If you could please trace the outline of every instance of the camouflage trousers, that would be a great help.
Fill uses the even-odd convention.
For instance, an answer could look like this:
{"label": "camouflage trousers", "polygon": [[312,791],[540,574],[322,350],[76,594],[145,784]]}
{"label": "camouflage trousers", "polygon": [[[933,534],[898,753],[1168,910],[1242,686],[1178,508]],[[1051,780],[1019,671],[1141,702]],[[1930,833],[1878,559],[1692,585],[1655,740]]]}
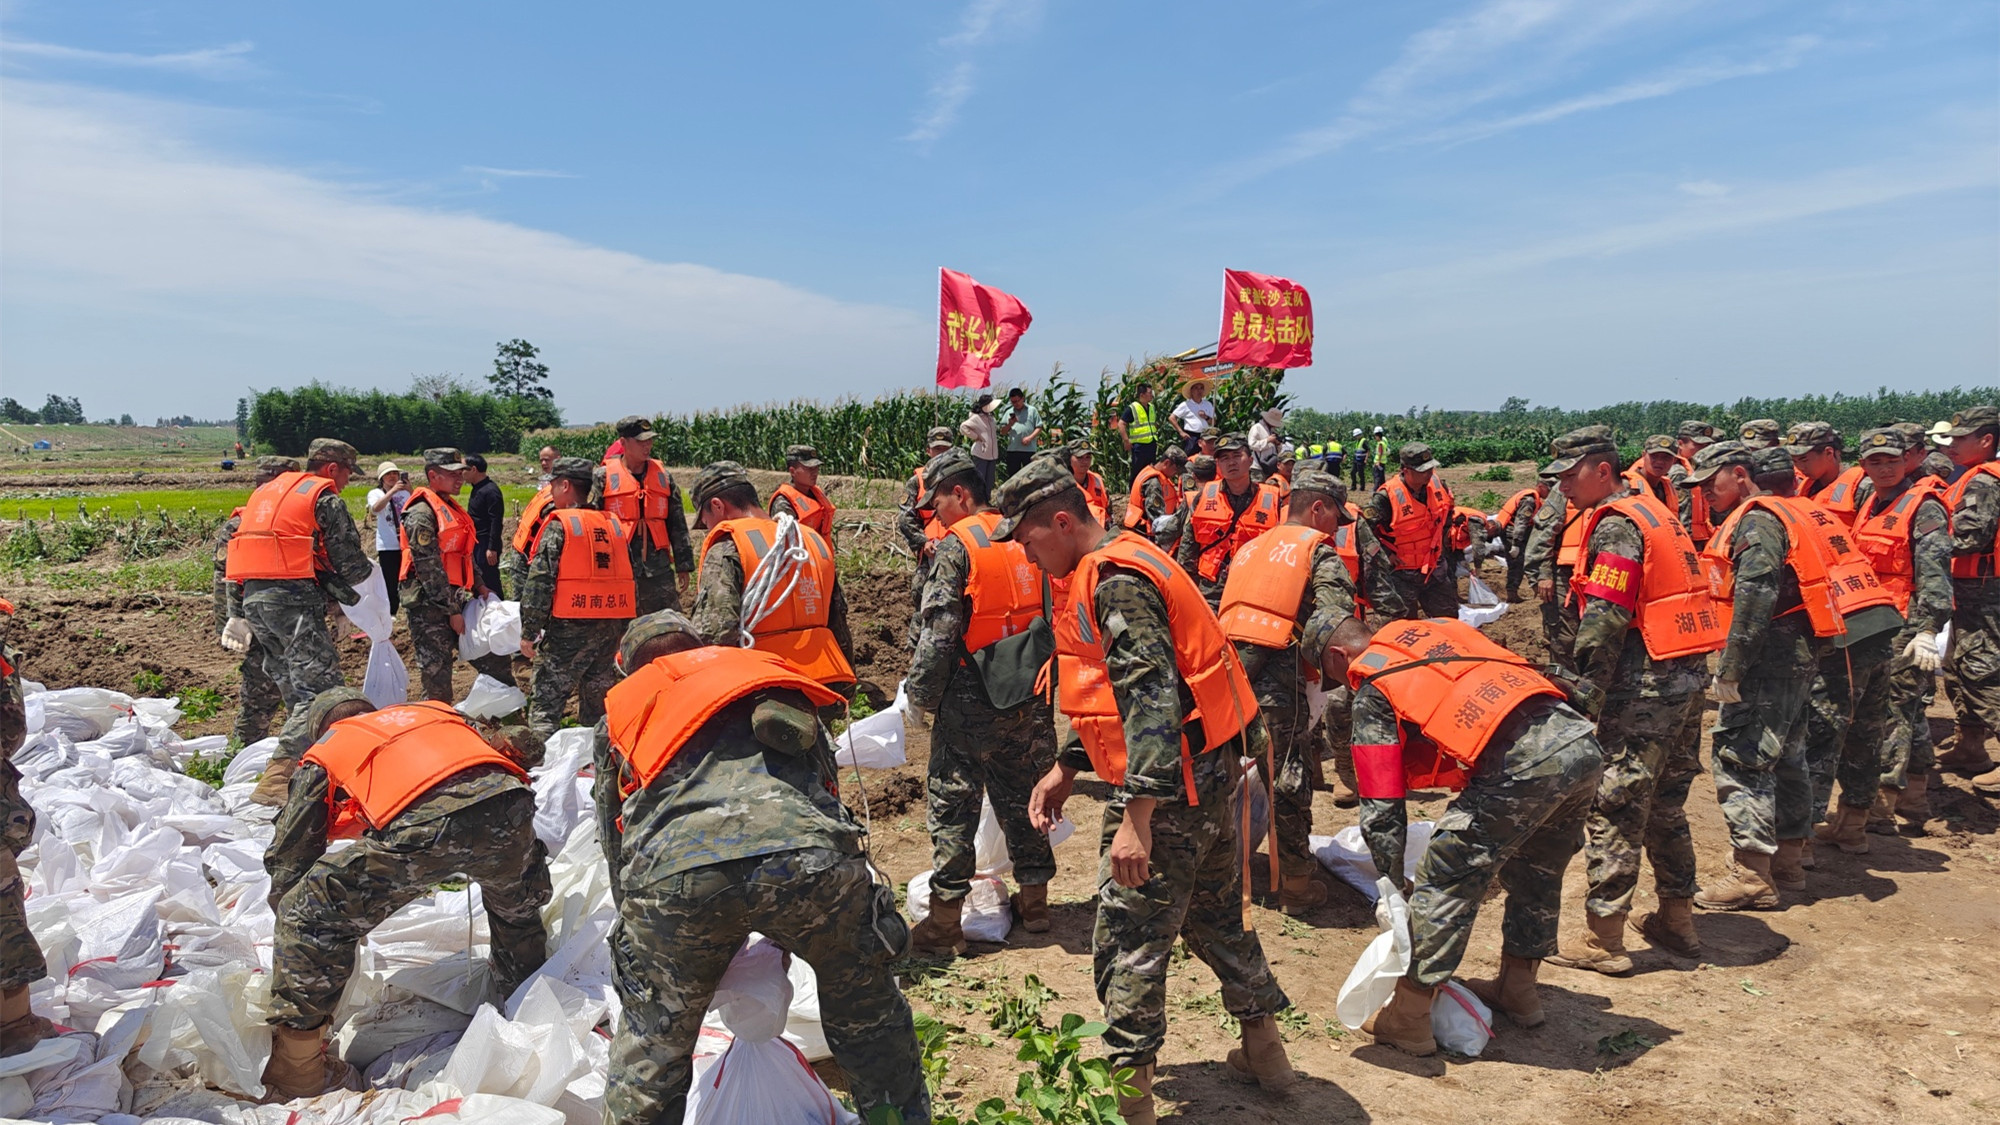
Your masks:
{"label": "camouflage trousers", "polygon": [[[1327,703],[1316,732],[1321,745],[1322,759],[1331,761],[1337,775],[1351,793],[1358,790],[1352,752],[1352,691],[1343,684],[1328,692]],[[1324,780],[1324,766],[1319,776]]]}
{"label": "camouflage trousers", "polygon": [[822,1022],[835,1059],[850,1080],[855,1105],[864,1118],[879,1106],[894,1106],[908,1122],[928,1122],[931,1109],[909,1006],[896,984],[890,965],[908,950],[908,934],[891,888],[873,884],[864,858],[823,849],[799,849],[694,868],[672,875],[657,885],[625,887],[609,942],[623,1017],[611,1046],[605,1109],[606,1125],[681,1125],[692,1073],[691,1055],[717,983],[750,932],[759,932],[810,964],[817,974]]}
{"label": "camouflage trousers", "polygon": [[248,745],[267,736],[272,721],[285,700],[278,685],[264,667],[264,647],[257,641],[254,629],[251,642],[240,664],[239,714],[232,730],[232,738],[241,745]]}
{"label": "camouflage trousers", "polygon": [[1598,735],[1603,755],[1603,770],[1585,828],[1587,887],[1586,911],[1600,918],[1628,914],[1638,884],[1642,850],[1651,860],[1659,898],[1692,898],[1698,890],[1694,850],[1684,808],[1693,777],[1699,772],[1699,742],[1705,695],[1699,692],[1689,695],[1634,698],[1610,703],[1600,721]]}
{"label": "camouflage trousers", "polygon": [[1496,876],[1507,893],[1502,924],[1502,952],[1535,961],[1556,952],[1563,872],[1584,842],[1584,830],[1604,759],[1587,722],[1565,707],[1529,702],[1504,724],[1485,750],[1470,781],[1439,818],[1431,841],[1416,869],[1411,907],[1413,948],[1409,978],[1428,988],[1449,980],[1462,961],[1483,899]]}
{"label": "camouflage trousers", "polygon": [[1740,681],[1741,702],[1721,704],[1712,734],[1712,773],[1718,800],[1734,848],[1775,855],[1778,840],[1806,838],[1812,827],[1810,782],[1806,766],[1805,744],[1811,677],[1803,675],[1766,675],[1754,673]]}
{"label": "camouflage trousers", "polygon": [[1047,884],[1055,874],[1055,861],[1047,836],[1033,827],[1026,808],[1035,784],[1055,762],[1051,744],[1045,751],[1037,729],[1050,721],[1043,700],[1009,711],[994,710],[984,699],[973,668],[963,665],[956,669],[934,722],[927,778],[927,825],[933,848],[932,894],[943,902],[966,897],[975,871],[975,835],[980,818],[982,793],[990,801],[1007,842],[1016,881],[1023,886]]}
{"label": "camouflage trousers", "polygon": [[273,758],[277,760],[296,760],[313,740],[315,733],[306,729],[306,713],[313,699],[321,692],[344,685],[338,653],[327,622],[325,597],[313,584],[309,603],[247,597],[242,606],[256,645],[261,648],[263,673],[276,687],[288,711]]}
{"label": "camouflage trousers", "polygon": [[492,964],[498,995],[504,997],[547,959],[547,937],[540,911],[553,895],[544,845],[535,837],[533,792],[516,788],[435,819],[370,832],[345,849],[322,857],[277,903],[270,1022],[301,1029],[317,1028],[329,1019],[352,972],[356,948],[371,929],[448,878],[459,875],[479,884],[490,927]]}
{"label": "camouflage trousers", "polygon": [[664,576],[654,577],[636,577],[635,582],[636,617],[666,610],[679,612],[682,608],[676,574],[670,572]]}
{"label": "camouflage trousers", "polygon": [[1893,718],[1888,679],[1895,633],[1875,635],[1823,658],[1812,682],[1806,719],[1806,762],[1811,788],[1811,815],[1815,822],[1824,820],[1837,779],[1843,805],[1864,809],[1871,806],[1879,789],[1883,765],[1882,756]]}
{"label": "camouflage trousers", "polygon": [[579,696],[579,723],[591,727],[603,715],[605,695],[618,679],[615,657],[628,620],[579,620],[551,619],[536,650],[529,707],[529,728],[545,739],[559,728],[571,696]]}
{"label": "camouflage trousers", "polygon": [[1554,581],[1554,601],[1539,605],[1550,664],[1565,669],[1574,667],[1574,649],[1579,620],[1570,598],[1570,589],[1573,567],[1556,566]]}
{"label": "camouflage trousers", "polygon": [[9,989],[33,983],[47,975],[47,967],[40,949],[29,928],[25,914],[25,885],[16,862],[16,855],[32,842],[36,816],[19,790],[20,773],[5,756],[0,756],[0,988]]}
{"label": "camouflage trousers", "polygon": [[1936,690],[1938,675],[1920,670],[1902,651],[1917,630],[1905,628],[1892,642],[1893,656],[1887,668],[1889,720],[1882,747],[1880,785],[1903,789],[1909,776],[1926,774],[1935,764],[1935,752],[1931,740],[1927,712]]}
{"label": "camouflage trousers", "polygon": [[1290,1006],[1267,961],[1256,933],[1243,927],[1240,872],[1232,797],[1241,742],[1234,742],[1195,759],[1195,789],[1200,804],[1157,802],[1151,817],[1150,879],[1138,887],[1122,887],[1112,877],[1108,850],[1123,820],[1124,798],[1115,796],[1105,809],[1101,825],[1098,906],[1093,935],[1095,986],[1106,1013],[1104,1040],[1115,1067],[1152,1063],[1166,1036],[1166,978],[1177,938],[1218,977],[1224,1009],[1242,1021],[1274,1014]]}
{"label": "camouflage trousers", "polygon": [[[1275,798],[1272,809],[1281,875],[1288,879],[1315,875],[1323,870],[1311,851],[1309,840],[1312,828],[1313,797],[1320,774],[1320,740],[1310,721],[1308,704],[1301,687],[1295,697],[1275,698],[1260,685],[1258,694],[1275,761]],[[1296,659],[1289,650],[1272,659],[1290,661]],[[1244,841],[1244,847],[1254,853],[1259,841]]]}
{"label": "camouflage trousers", "polygon": [[1455,617],[1460,603],[1455,573],[1456,563],[1448,558],[1426,577],[1420,571],[1400,569],[1391,572],[1391,581],[1411,611],[1423,617]]}
{"label": "camouflage trousers", "polygon": [[[458,656],[459,635],[450,625],[450,614],[440,609],[405,601],[406,622],[419,671],[421,699],[450,703],[454,702],[453,672]],[[489,654],[469,661],[472,667],[508,686],[516,686],[511,655],[499,656]]]}
{"label": "camouflage trousers", "polygon": [[1951,645],[1944,666],[1947,693],[1961,725],[1977,724],[1989,731],[2000,731],[2000,578],[1981,579],[1953,579],[1955,606],[1951,621]]}

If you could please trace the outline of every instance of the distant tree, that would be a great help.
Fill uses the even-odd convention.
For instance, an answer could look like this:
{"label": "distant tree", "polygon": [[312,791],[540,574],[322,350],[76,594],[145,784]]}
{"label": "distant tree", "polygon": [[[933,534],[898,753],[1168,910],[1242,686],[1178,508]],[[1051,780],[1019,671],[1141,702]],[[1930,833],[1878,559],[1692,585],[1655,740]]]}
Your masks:
{"label": "distant tree", "polygon": [[250,404],[248,398],[239,398],[236,407],[234,423],[238,441],[247,441],[249,437]]}
{"label": "distant tree", "polygon": [[0,397],[0,421],[32,424],[39,421],[39,413],[22,406],[18,401],[11,397]]}
{"label": "distant tree", "polygon": [[449,395],[478,393],[461,376],[450,373],[440,373],[432,375],[412,376],[410,393],[440,403]]}
{"label": "distant tree", "polygon": [[1504,415],[1522,415],[1526,414],[1530,406],[1529,400],[1519,396],[1509,396],[1501,407],[1500,413]]}
{"label": "distant tree", "polygon": [[39,413],[41,422],[49,424],[67,423],[82,424],[86,422],[86,418],[78,398],[73,396],[66,398],[53,394],[48,395],[44,406]]}
{"label": "distant tree", "polygon": [[537,400],[553,402],[553,391],[544,385],[549,375],[549,367],[536,361],[540,351],[524,339],[517,338],[497,345],[498,354],[495,361],[493,373],[486,378],[494,393],[506,398]]}
{"label": "distant tree", "polygon": [[131,427],[136,424],[132,415],[128,413],[123,413],[116,424],[123,427]]}

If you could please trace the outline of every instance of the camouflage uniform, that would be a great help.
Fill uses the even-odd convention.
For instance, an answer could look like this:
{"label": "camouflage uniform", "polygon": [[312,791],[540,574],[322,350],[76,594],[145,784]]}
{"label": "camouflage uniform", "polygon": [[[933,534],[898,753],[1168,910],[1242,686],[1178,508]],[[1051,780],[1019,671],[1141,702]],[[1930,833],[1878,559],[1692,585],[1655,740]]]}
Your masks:
{"label": "camouflage uniform", "polygon": [[[1182,522],[1177,532],[1179,539],[1175,558],[1192,579],[1212,609],[1219,608],[1222,592],[1229,573],[1229,555],[1225,557],[1214,581],[1210,582],[1201,575],[1199,565],[1202,549],[1197,535],[1188,530],[1187,515],[1199,495],[1197,491],[1184,500]],[[1253,481],[1244,493],[1233,492],[1225,482],[1220,491],[1234,515],[1241,516],[1249,511],[1258,500],[1262,486]]]}
{"label": "camouflage uniform", "polygon": [[1527,580],[1537,585],[1547,580],[1554,583],[1554,599],[1540,605],[1550,665],[1559,668],[1573,668],[1577,625],[1578,621],[1570,591],[1573,567],[1559,564],[1561,539],[1573,514],[1560,488],[1556,485],[1538,508],[1524,551],[1524,564]]}
{"label": "camouflage uniform", "polygon": [[1526,573],[1526,555],[1528,543],[1533,531],[1536,515],[1543,503],[1543,499],[1531,491],[1517,505],[1510,522],[1503,530],[1506,553],[1507,573],[1506,580],[1509,600],[1516,600],[1521,582]]}
{"label": "camouflage uniform", "polygon": [[[518,591],[526,580],[531,561],[526,553],[515,548],[510,540],[502,552],[500,567],[503,580],[509,588]],[[544,523],[555,510],[552,505],[543,509],[539,518]],[[540,530],[540,523],[530,527],[529,541],[531,550],[535,536]]]}
{"label": "camouflage uniform", "polygon": [[[1953,617],[1954,585],[1950,572],[1952,537],[1949,516],[1941,500],[1934,496],[1917,505],[1909,525],[1914,570],[1911,601],[1906,611],[1907,624],[1889,644],[1893,654],[1887,669],[1889,718],[1881,746],[1881,785],[1902,789],[1911,774],[1926,775],[1934,763],[1926,713],[1930,694],[1935,690],[1936,674],[1922,671],[1904,651],[1918,633],[1936,634]],[[1862,513],[1870,513],[1895,503],[1917,478],[1912,475],[1892,491],[1882,495],[1874,508],[1864,496]]]}
{"label": "camouflage uniform", "polygon": [[[239,713],[230,736],[239,744],[246,745],[266,737],[272,721],[284,700],[277,684],[264,668],[265,652],[254,631],[240,663]],[[226,580],[227,547],[242,522],[240,515],[232,514],[222,525],[215,542],[212,596],[216,633],[219,638],[230,618],[241,615],[241,586]]]}
{"label": "camouflage uniform", "polygon": [[[1419,616],[1422,610],[1408,606],[1394,579],[1395,563],[1365,518],[1346,525],[1352,529],[1360,572],[1358,596],[1354,614],[1372,628],[1379,628],[1391,621]],[[1351,725],[1352,692],[1344,684],[1325,685],[1328,700],[1315,734],[1322,758],[1329,757],[1350,796],[1356,784],[1352,754]],[[1308,622],[1301,636],[1306,653],[1323,652],[1327,639],[1340,621],[1321,618]]]}
{"label": "camouflage uniform", "polygon": [[1843,804],[1865,809],[1874,803],[1884,768],[1882,754],[1888,742],[1894,716],[1890,693],[1890,664],[1899,653],[1893,642],[1905,631],[1899,620],[1897,628],[1871,635],[1843,648],[1835,648],[1822,656],[1810,686],[1806,716],[1806,762],[1811,790],[1811,808],[1814,821],[1824,820],[1837,778]]}
{"label": "camouflage uniform", "polygon": [[[690,540],[682,491],[671,475],[666,474],[670,494],[666,523],[668,546],[666,550],[655,549],[643,525],[635,527],[630,549],[640,616],[660,610],[680,610],[678,576],[695,571],[696,559]],[[595,472],[587,506],[600,509],[604,507],[605,469],[600,465]]]}
{"label": "camouflage uniform", "polygon": [[[1556,953],[1563,872],[1583,843],[1584,826],[1603,762],[1590,722],[1562,702],[1547,696],[1526,700],[1495,730],[1465,787],[1437,820],[1434,835],[1416,870],[1411,908],[1413,949],[1408,978],[1427,988],[1449,980],[1462,960],[1482,901],[1496,875],[1508,894],[1502,925],[1502,952],[1521,959],[1540,960]],[[1377,869],[1396,880],[1404,869],[1407,827],[1405,799],[1362,798],[1360,826]],[[1356,692],[1353,739],[1363,746],[1399,745],[1403,742],[1398,716],[1386,696],[1371,683]]]}
{"label": "camouflage uniform", "polygon": [[964,545],[954,534],[939,541],[918,607],[922,626],[906,685],[911,704],[935,715],[926,783],[928,823],[933,849],[932,895],[941,902],[964,898],[975,870],[974,838],[981,813],[981,794],[988,796],[1007,841],[1016,881],[1024,886],[1045,885],[1053,878],[1056,866],[1047,836],[1034,828],[1028,817],[1028,802],[1035,785],[1056,761],[1053,721],[1045,696],[1006,711],[994,708],[980,674],[966,655],[962,640],[970,608],[965,588],[970,577],[970,558]]}
{"label": "camouflage uniform", "polygon": [[[1945,666],[1946,685],[1962,726],[1976,724],[1987,732],[2000,731],[2000,577],[1953,578],[1952,639]],[[1983,473],[1972,480],[1949,517],[1953,559],[1979,557],[1994,551],[1996,530],[2000,530],[2000,479]]]}
{"label": "camouflage uniform", "polygon": [[[451,628],[451,619],[465,612],[465,603],[472,599],[472,591],[452,584],[444,571],[444,557],[438,553],[438,517],[424,497],[414,495],[403,508],[403,532],[408,542],[402,562],[411,575],[403,580],[403,618],[410,628],[410,647],[417,651],[417,674],[422,682],[423,698],[445,703],[452,702],[451,669],[458,659],[458,630]],[[511,688],[514,684],[514,657],[488,654],[472,661],[472,666]]]}
{"label": "camouflage uniform", "polygon": [[[540,912],[553,895],[544,846],[534,833],[534,793],[513,774],[495,765],[476,766],[445,778],[381,828],[366,830],[351,847],[326,855],[329,777],[317,764],[304,763],[294,777],[266,856],[276,917],[270,1022],[300,1029],[318,1028],[330,1018],[352,971],[356,947],[374,927],[448,878],[461,876],[479,884],[488,918],[497,996],[505,997],[545,961],[547,938]],[[523,766],[539,765],[539,741],[522,739],[533,748]]]}
{"label": "camouflage uniform", "polygon": [[[581,725],[593,724],[602,716],[604,695],[618,680],[614,662],[618,644],[631,618],[565,618],[553,616],[557,576],[567,539],[567,529],[561,519],[550,519],[544,527],[538,549],[519,590],[523,636],[534,640],[533,684],[529,707],[529,726],[544,739],[560,727],[569,700],[580,693],[578,712]],[[590,551],[591,545],[583,542],[576,549]]]}
{"label": "camouflage uniform", "polygon": [[[698,632],[708,643],[732,646],[739,644],[745,577],[734,539],[726,536],[719,539],[708,549],[703,557],[694,608],[689,616]],[[842,584],[836,579],[830,599],[828,627],[842,652],[852,663],[853,646],[848,617],[848,607]],[[821,718],[826,721],[841,717],[845,709],[835,706],[821,710]],[[855,685],[830,685],[852,698]]]}
{"label": "camouflage uniform", "polygon": [[9,990],[32,984],[47,975],[47,965],[25,917],[25,883],[15,860],[32,843],[36,824],[36,813],[19,789],[21,774],[10,757],[23,744],[27,730],[20,669],[21,653],[0,642],[0,719],[0,990]]}
{"label": "camouflage uniform", "polygon": [[[862,1114],[888,1104],[913,1123],[931,1118],[909,1006],[896,985],[889,966],[908,950],[908,934],[891,888],[871,882],[860,829],[837,796],[833,754],[803,695],[776,688],[730,702],[698,729],[653,782],[618,801],[622,763],[599,728],[599,822],[605,826],[620,914],[608,939],[624,1015],[612,1044],[604,1113],[610,1125],[680,1125],[691,1078],[691,1054],[716,985],[750,931],[760,932],[812,965],[818,978],[823,1027]],[[687,632],[685,618],[663,615],[638,621],[623,643],[628,657],[662,619]],[[769,733],[773,724],[786,728],[782,739]]]}
{"label": "camouflage uniform", "polygon": [[[1435,616],[1455,617],[1459,605],[1454,554],[1447,549],[1440,557],[1439,565],[1427,577],[1414,570],[1395,568],[1391,557],[1390,577],[1410,618]],[[1386,491],[1376,490],[1361,504],[1362,511],[1378,540],[1387,539],[1394,522],[1393,506]],[[1443,487],[1442,482],[1434,476],[1423,494],[1411,492],[1421,502],[1428,494],[1428,488]]]}

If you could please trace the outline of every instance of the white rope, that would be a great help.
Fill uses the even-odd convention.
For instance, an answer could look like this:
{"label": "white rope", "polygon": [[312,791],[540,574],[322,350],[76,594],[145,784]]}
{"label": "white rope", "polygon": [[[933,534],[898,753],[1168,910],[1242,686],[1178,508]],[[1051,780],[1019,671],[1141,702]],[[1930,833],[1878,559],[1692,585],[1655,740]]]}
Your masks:
{"label": "white rope", "polygon": [[746,576],[738,640],[739,647],[752,648],[754,628],[773,613],[790,597],[810,556],[803,543],[798,524],[790,512],[779,512],[776,517],[775,542],[770,550]]}

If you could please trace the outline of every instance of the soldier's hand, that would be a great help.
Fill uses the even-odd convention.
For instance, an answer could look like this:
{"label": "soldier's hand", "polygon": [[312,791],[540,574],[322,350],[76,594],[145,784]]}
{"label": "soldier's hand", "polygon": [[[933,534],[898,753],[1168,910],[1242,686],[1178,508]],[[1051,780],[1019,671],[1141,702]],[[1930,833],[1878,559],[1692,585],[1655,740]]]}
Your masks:
{"label": "soldier's hand", "polygon": [[1113,878],[1121,886],[1138,887],[1150,879],[1150,850],[1151,846],[1150,815],[1154,802],[1152,798],[1135,798],[1128,805],[1109,851]]}
{"label": "soldier's hand", "polygon": [[693,573],[686,571],[677,572],[677,585],[679,593],[684,596],[688,593],[692,585]]}
{"label": "soldier's hand", "polygon": [[239,617],[233,617],[228,619],[219,637],[219,643],[225,650],[236,653],[246,652],[252,639],[252,631],[246,619]]}
{"label": "soldier's hand", "polygon": [[1918,670],[1925,673],[1935,673],[1942,664],[1942,654],[1937,633],[1924,632],[1914,636],[1903,651],[1903,655],[1909,658]]}
{"label": "soldier's hand", "polygon": [[448,620],[450,626],[455,633],[462,635],[464,632],[464,618],[462,613],[453,613]]}
{"label": "soldier's hand", "polygon": [[1036,785],[1030,797],[1028,808],[1031,823],[1037,831],[1048,833],[1062,817],[1063,808],[1071,792],[1076,771],[1059,763],[1051,768]]}
{"label": "soldier's hand", "polygon": [[519,649],[520,653],[523,657],[532,661],[536,659],[536,650],[534,642],[531,641],[524,637],[519,644]]}
{"label": "soldier's hand", "polygon": [[1715,680],[1713,687],[1713,695],[1717,702],[1723,704],[1741,703],[1743,699],[1739,680],[1726,680],[1719,677]]}
{"label": "soldier's hand", "polygon": [[499,551],[492,549],[485,551],[486,563],[489,565],[497,565],[499,558]]}
{"label": "soldier's hand", "polygon": [[1536,593],[1539,600],[1545,604],[1553,603],[1555,596],[1555,583],[1553,579],[1540,579],[1536,584]]}

